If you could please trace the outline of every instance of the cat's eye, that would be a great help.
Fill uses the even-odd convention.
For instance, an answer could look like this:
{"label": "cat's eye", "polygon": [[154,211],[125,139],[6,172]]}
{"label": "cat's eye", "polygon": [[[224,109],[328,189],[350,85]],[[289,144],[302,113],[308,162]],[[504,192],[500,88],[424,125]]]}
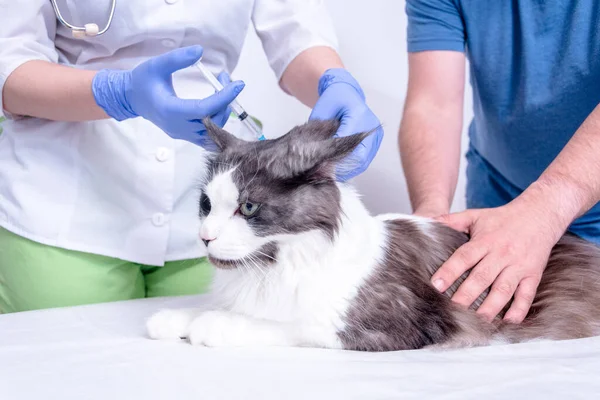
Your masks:
{"label": "cat's eye", "polygon": [[240,205],[240,206],[239,210],[242,215],[246,217],[251,217],[256,214],[256,213],[260,207],[260,204],[257,203],[245,202]]}
{"label": "cat's eye", "polygon": [[200,206],[201,210],[204,215],[208,215],[210,213],[211,209],[211,204],[210,200],[206,194],[202,193],[200,200]]}

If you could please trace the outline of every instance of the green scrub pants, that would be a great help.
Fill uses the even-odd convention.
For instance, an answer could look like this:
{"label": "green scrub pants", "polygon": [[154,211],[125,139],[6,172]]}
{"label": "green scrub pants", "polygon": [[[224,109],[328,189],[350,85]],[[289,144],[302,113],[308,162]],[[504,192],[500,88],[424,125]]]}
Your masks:
{"label": "green scrub pants", "polygon": [[171,262],[167,262],[163,267],[146,266],[108,257],[56,248],[31,241],[0,228],[0,313],[6,313],[40,309],[153,297],[199,294],[206,292],[214,273],[206,258]]}

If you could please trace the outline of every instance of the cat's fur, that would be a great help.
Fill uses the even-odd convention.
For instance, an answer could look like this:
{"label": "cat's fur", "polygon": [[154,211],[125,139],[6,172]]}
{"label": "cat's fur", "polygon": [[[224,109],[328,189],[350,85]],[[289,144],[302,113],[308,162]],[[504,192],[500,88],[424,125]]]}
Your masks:
{"label": "cat's fur", "polygon": [[[221,150],[209,164],[209,174],[200,203],[202,223],[201,236],[207,245],[210,262],[217,268],[212,293],[220,301],[215,311],[163,310],[147,321],[150,337],[158,339],[189,338],[192,344],[211,346],[308,346],[373,351],[415,349],[430,346],[460,347],[486,344],[495,339],[516,342],[538,338],[555,339],[578,338],[600,334],[600,248],[573,236],[564,236],[553,250],[530,312],[522,324],[487,323],[472,310],[483,301],[484,293],[469,310],[463,309],[449,300],[465,275],[445,293],[440,293],[429,283],[432,274],[468,237],[434,221],[403,215],[370,216],[350,185],[335,183],[335,167],[358,146],[367,133],[341,138],[333,137],[339,124],[331,121],[310,122],[275,140],[259,142],[242,142],[206,120],[208,132]],[[246,202],[263,204],[254,217],[246,218],[239,213],[239,205]]]}

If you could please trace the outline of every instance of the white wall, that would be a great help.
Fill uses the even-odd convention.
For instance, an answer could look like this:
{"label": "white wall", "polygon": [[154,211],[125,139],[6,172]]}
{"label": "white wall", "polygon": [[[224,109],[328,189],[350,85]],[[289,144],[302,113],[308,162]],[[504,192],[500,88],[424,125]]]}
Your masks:
{"label": "white wall", "polygon": [[[355,179],[355,183],[363,195],[366,203],[373,213],[392,212],[410,212],[410,206],[397,148],[397,134],[401,116],[408,75],[406,49],[406,17],[404,11],[404,1],[398,0],[326,0],[329,9],[338,33],[341,56],[346,66],[362,85],[370,105],[381,120],[385,130],[385,137],[379,153],[367,172]],[[310,110],[280,90],[266,60],[259,41],[254,32],[250,32],[240,63],[234,73],[235,78],[244,80],[247,85],[239,99],[251,113],[256,115],[264,122],[266,135],[278,136],[306,120]],[[464,165],[463,161],[453,210],[464,209]],[[470,88],[466,90],[465,117],[465,132],[471,117],[472,104]],[[463,137],[463,152],[466,148],[466,133]]]}

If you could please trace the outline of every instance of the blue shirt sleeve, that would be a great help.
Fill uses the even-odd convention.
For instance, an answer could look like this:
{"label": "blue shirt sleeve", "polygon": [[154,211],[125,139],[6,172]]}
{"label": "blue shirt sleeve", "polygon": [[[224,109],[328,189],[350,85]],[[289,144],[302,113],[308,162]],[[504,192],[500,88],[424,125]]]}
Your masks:
{"label": "blue shirt sleeve", "polygon": [[407,48],[409,52],[416,52],[432,50],[446,50],[464,52],[466,39],[464,25],[462,17],[455,0],[406,0],[406,13],[408,18],[407,41]]}

